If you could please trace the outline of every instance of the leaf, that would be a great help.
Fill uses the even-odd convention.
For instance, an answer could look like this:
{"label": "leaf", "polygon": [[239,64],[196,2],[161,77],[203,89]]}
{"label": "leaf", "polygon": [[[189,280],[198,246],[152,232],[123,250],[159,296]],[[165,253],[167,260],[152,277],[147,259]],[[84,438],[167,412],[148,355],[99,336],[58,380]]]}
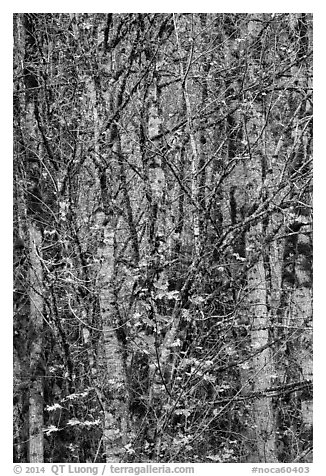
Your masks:
{"label": "leaf", "polygon": [[209,374],[205,374],[203,378],[206,381],[211,383],[215,383],[216,381],[216,377],[213,375]]}
{"label": "leaf", "polygon": [[178,300],[180,299],[180,292],[176,290],[168,292],[166,294],[167,299],[173,300],[171,299]]}
{"label": "leaf", "polygon": [[239,365],[240,368],[244,370],[248,370],[250,369],[250,365],[248,361],[245,362]]}
{"label": "leaf", "polygon": [[215,462],[221,462],[221,459],[219,455],[208,455],[210,456],[206,456],[206,458],[211,460]]}
{"label": "leaf", "polygon": [[90,427],[98,425],[102,424],[101,423],[101,422],[98,418],[97,420],[91,421],[87,420],[83,422],[81,422],[81,425],[86,427]]}
{"label": "leaf", "polygon": [[49,427],[44,429],[44,432],[46,436],[50,436],[51,433],[59,431],[59,428],[58,428],[53,425],[49,426]]}
{"label": "leaf", "polygon": [[156,289],[167,291],[168,285],[166,281],[162,282],[163,281],[157,281],[159,282],[154,282],[153,284]]}
{"label": "leaf", "polygon": [[171,347],[179,347],[181,346],[181,342],[179,338],[177,338],[173,343],[168,346]]}
{"label": "leaf", "polygon": [[206,300],[201,296],[196,296],[192,298],[191,299],[192,303],[197,305],[201,304]]}
{"label": "leaf", "polygon": [[74,418],[70,420],[67,423],[67,425],[71,426],[75,426],[81,424],[81,423],[78,419]]}
{"label": "leaf", "polygon": [[124,447],[128,454],[135,454],[135,450],[132,447],[131,443],[128,444],[124,446]]}
{"label": "leaf", "polygon": [[191,410],[187,409],[176,409],[175,412],[176,415],[179,415],[190,416],[191,412]]}
{"label": "leaf", "polygon": [[153,327],[154,327],[155,324],[154,324],[153,320],[149,319],[147,316],[143,316],[143,319],[142,319],[144,323],[146,323],[148,326]]}
{"label": "leaf", "polygon": [[56,403],[54,405],[50,406],[49,405],[45,407],[45,410],[48,411],[54,411],[54,410],[63,408],[60,404]]}

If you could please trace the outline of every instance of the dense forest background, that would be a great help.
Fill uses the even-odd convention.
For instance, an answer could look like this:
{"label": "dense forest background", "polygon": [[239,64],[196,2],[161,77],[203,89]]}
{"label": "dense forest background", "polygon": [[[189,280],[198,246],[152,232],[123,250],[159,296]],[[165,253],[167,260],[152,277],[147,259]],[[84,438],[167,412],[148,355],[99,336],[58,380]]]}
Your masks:
{"label": "dense forest background", "polygon": [[14,462],[312,462],[312,14],[296,14],[14,14]]}

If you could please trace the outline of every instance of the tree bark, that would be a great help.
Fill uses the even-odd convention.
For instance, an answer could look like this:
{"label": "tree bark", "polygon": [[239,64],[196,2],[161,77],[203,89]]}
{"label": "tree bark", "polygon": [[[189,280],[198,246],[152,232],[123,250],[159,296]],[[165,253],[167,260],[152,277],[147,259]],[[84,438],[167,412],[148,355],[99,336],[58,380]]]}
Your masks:
{"label": "tree bark", "polygon": [[185,104],[187,127],[190,140],[191,152],[191,194],[193,205],[192,218],[193,224],[194,253],[196,258],[200,256],[201,248],[200,212],[199,207],[199,201],[200,197],[199,188],[199,169],[200,159],[198,150],[198,146],[196,138],[190,94],[188,83],[188,76],[191,70],[193,58],[194,50],[193,21],[193,16],[191,16],[191,26],[192,30],[191,45],[188,60],[187,68],[185,69],[183,65],[184,50],[181,44],[181,40],[179,37],[179,30],[177,22],[174,14],[174,25],[180,64],[180,77],[183,97]]}
{"label": "tree bark", "polygon": [[43,398],[43,382],[45,370],[42,356],[43,350],[43,279],[42,266],[39,253],[41,252],[42,237],[39,229],[32,223],[30,223],[30,294],[30,371],[31,379],[29,403],[29,433],[30,437],[29,446],[29,462],[34,463],[40,463],[44,461],[44,443],[43,428],[44,424],[43,409],[44,405]]}
{"label": "tree bark", "polygon": [[[252,358],[252,373],[251,378],[253,382],[253,392],[263,392],[272,386],[272,377],[275,373],[272,352],[268,345],[269,341],[269,316],[267,308],[267,294],[265,268],[261,249],[257,260],[248,273],[248,287],[250,306],[249,311],[252,317],[252,323],[251,340],[253,349],[264,348]],[[254,400],[253,407],[253,419],[255,423],[255,442],[254,447],[257,452],[257,460],[254,462],[277,462],[276,448],[275,443],[276,429],[274,413],[272,405],[272,400],[267,396],[263,396]],[[262,233],[262,225],[258,224],[251,229],[247,241],[248,245],[252,246],[253,244]]]}
{"label": "tree bark", "polygon": [[103,342],[106,370],[104,390],[104,442],[107,462],[121,462],[124,451],[124,447],[127,443],[128,439],[129,418],[128,409],[129,400],[127,388],[126,367],[121,343],[118,338],[117,333],[119,326],[115,286],[115,219],[110,222],[103,225],[104,233],[102,246],[99,252],[100,266],[97,279],[99,294],[100,307],[103,335]]}

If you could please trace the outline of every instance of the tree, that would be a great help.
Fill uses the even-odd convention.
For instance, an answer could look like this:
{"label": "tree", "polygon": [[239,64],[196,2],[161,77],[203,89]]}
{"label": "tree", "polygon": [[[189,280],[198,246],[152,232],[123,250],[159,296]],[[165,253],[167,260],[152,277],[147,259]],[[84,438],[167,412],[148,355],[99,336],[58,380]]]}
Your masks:
{"label": "tree", "polygon": [[14,90],[15,261],[15,356],[14,360],[15,400],[15,461],[78,462],[130,461],[257,462],[311,461],[311,430],[312,426],[311,291],[312,220],[311,215],[312,130],[311,71],[312,30],[310,14],[77,14],[21,14],[15,16]]}

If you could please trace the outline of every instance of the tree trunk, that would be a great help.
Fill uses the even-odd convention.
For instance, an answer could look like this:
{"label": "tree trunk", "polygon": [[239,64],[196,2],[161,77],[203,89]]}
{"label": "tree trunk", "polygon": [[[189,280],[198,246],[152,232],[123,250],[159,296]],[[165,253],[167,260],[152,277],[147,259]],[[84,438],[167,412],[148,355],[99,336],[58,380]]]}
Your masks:
{"label": "tree trunk", "polygon": [[[183,58],[185,54],[184,50],[181,44],[181,38],[179,38],[179,30],[176,18],[174,16],[174,25],[177,42],[178,53],[180,58],[180,77],[183,97],[185,104],[186,117],[188,132],[190,140],[191,152],[191,194],[193,210],[192,214],[193,226],[194,252],[195,258],[200,257],[201,245],[201,231],[200,226],[201,222],[200,218],[199,201],[201,196],[199,189],[200,184],[199,177],[199,168],[200,160],[195,131],[188,81],[188,76],[191,70],[193,60],[194,48],[193,15],[191,21],[192,35],[191,42],[191,46],[189,54],[187,68],[183,68]],[[204,168],[200,176],[204,173]]]}
{"label": "tree trunk", "polygon": [[104,390],[104,442],[107,462],[121,462],[125,446],[128,440],[128,404],[129,402],[126,381],[126,367],[121,343],[118,338],[117,333],[119,326],[115,287],[115,224],[113,219],[112,222],[103,225],[104,229],[104,234],[102,246],[99,253],[100,267],[97,280],[98,284],[101,317],[103,333],[103,341],[106,370]]}
{"label": "tree trunk", "polygon": [[[260,249],[257,262],[253,265],[248,273],[248,287],[250,306],[249,311],[251,315],[252,323],[251,340],[253,349],[256,350],[262,348],[252,359],[252,373],[251,378],[253,382],[253,392],[263,392],[272,386],[272,376],[275,375],[272,351],[268,345],[269,341],[269,317],[267,309],[267,295],[265,269],[262,253]],[[259,396],[254,400],[253,407],[253,419],[255,423],[255,442],[254,447],[256,451],[257,460],[254,462],[277,462],[275,442],[276,429],[271,397],[265,396]],[[262,232],[262,225],[258,224],[253,226],[247,238],[248,245],[252,246]]]}
{"label": "tree trunk", "polygon": [[[307,224],[302,227],[298,236],[297,251],[297,257],[295,265],[295,270],[296,286],[291,295],[290,311],[291,315],[291,323],[295,328],[300,329],[301,334],[299,339],[297,339],[294,345],[294,358],[297,364],[301,369],[301,379],[304,381],[312,381],[313,373],[312,344],[312,300],[311,279],[309,261],[309,250],[311,246],[310,240],[311,226]],[[311,432],[313,423],[313,413],[312,396],[310,392],[303,392],[301,396],[301,406],[302,420],[304,427],[304,431]]]}
{"label": "tree trunk", "polygon": [[41,233],[35,225],[31,222],[30,227],[30,308],[30,371],[31,379],[29,403],[29,433],[30,437],[29,446],[29,463],[40,463],[44,461],[44,445],[43,426],[44,422],[43,411],[43,381],[45,369],[42,356],[43,348],[43,300],[42,267],[39,254],[41,249],[42,239]]}

